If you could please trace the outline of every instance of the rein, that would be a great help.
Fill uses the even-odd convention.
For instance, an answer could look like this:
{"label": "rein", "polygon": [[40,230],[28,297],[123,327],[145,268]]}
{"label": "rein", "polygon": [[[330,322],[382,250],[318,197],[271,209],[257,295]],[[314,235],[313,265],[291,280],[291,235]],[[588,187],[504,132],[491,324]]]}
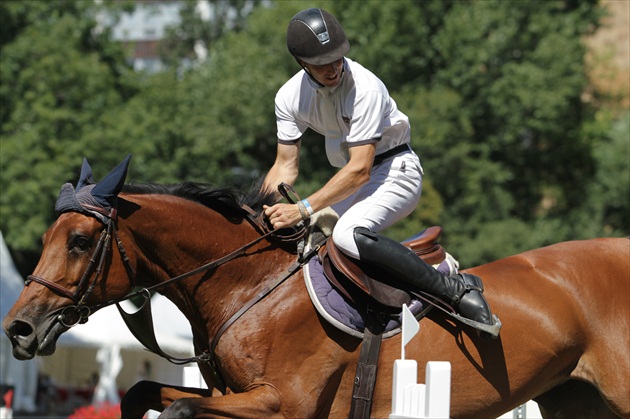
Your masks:
{"label": "rein", "polygon": [[[296,242],[304,237],[307,229],[306,225],[293,229],[277,230],[268,227],[261,215],[257,216],[247,205],[242,207],[246,219],[262,234],[257,238],[224,256],[183,274],[177,276],[160,283],[93,306],[87,306],[86,301],[101,277],[107,257],[111,250],[112,237],[115,239],[128,277],[133,284],[136,275],[121,241],[118,236],[116,227],[117,211],[113,208],[108,214],[104,209],[83,204],[84,208],[105,224],[95,249],[75,291],[70,290],[40,276],[29,275],[24,283],[26,287],[32,282],[39,283],[58,295],[70,299],[74,305],[64,307],[57,316],[57,321],[67,328],[86,323],[91,313],[108,306],[116,304],[121,316],[136,339],[148,349],[172,363],[181,365],[193,362],[201,362],[209,364],[219,390],[225,394],[227,387],[216,365],[215,350],[223,333],[246,312],[299,270],[310,257],[316,254],[316,250],[300,256],[296,262],[281,276],[248,301],[245,305],[224,322],[211,342],[210,350],[189,358],[177,358],[167,354],[160,348],[155,336],[150,306],[150,296],[152,291],[167,285],[216,268],[243,255],[253,246],[270,237],[282,242]],[[138,296],[143,296],[144,300],[139,310],[134,313],[126,313],[118,303]],[[88,287],[89,279],[93,274],[93,278]]]}
{"label": "rein", "polygon": [[[111,250],[111,241],[114,236],[128,275],[131,281],[136,274],[129,263],[129,259],[116,231],[115,225],[116,221],[116,209],[107,214],[107,220],[96,247],[74,293],[58,284],[42,277],[30,274],[25,281],[25,287],[34,282],[41,284],[60,296],[70,299],[76,305],[63,308],[64,310],[72,308],[82,313],[80,321],[69,324],[64,323],[65,319],[59,318],[63,325],[70,328],[78,323],[85,323],[90,313],[97,310],[143,294],[147,291],[152,291],[167,285],[216,268],[246,253],[247,250],[268,237],[277,235],[277,230],[268,230],[251,242],[220,258],[181,275],[169,279],[163,282],[126,295],[120,298],[110,300],[90,307],[84,303],[93,290],[102,274],[104,265],[108,254]],[[89,279],[94,272],[94,277],[90,285],[85,289]],[[99,261],[98,266],[94,269],[97,259]],[[251,210],[244,208],[248,215]],[[292,236],[287,241],[295,240]],[[247,220],[254,221],[249,216]],[[296,236],[300,238],[301,234]]]}

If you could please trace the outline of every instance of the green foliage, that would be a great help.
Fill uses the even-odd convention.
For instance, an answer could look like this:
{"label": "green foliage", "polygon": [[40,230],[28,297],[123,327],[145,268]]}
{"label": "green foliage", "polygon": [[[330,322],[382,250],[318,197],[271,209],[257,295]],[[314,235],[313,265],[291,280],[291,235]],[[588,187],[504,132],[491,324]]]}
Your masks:
{"label": "green foliage", "polygon": [[[76,180],[82,156],[89,157],[98,180],[129,152],[134,154],[128,179],[133,182],[175,183],[187,180],[244,186],[264,175],[273,162],[276,149],[274,107],[275,91],[300,68],[286,50],[285,28],[292,15],[307,7],[323,7],[339,17],[352,44],[349,55],[380,76],[412,124],[412,146],[421,158],[425,171],[423,196],[415,212],[385,233],[401,240],[431,225],[443,225],[446,248],[466,267],[562,240],[609,235],[620,236],[630,234],[629,118],[617,122],[606,112],[581,101],[587,85],[581,36],[597,28],[601,10],[594,1],[463,1],[445,0],[370,2],[347,0],[316,2],[307,1],[247,2],[230,0],[210,2],[217,12],[214,19],[203,21],[195,12],[195,2],[184,3],[182,21],[162,47],[170,69],[162,73],[135,75],[126,67],[122,46],[110,40],[107,28],[97,28],[94,16],[104,8],[115,16],[134,4],[69,0],[50,2],[0,1],[0,77],[1,166],[0,227],[13,252],[36,251],[37,239],[54,219],[53,206],[61,183]],[[333,172],[326,160],[322,138],[309,130],[303,140],[298,191],[304,197],[323,185]],[[195,57],[192,49],[198,40],[209,48],[207,61],[183,69],[178,60]],[[235,20],[222,19],[229,13]]]}
{"label": "green foliage", "polygon": [[[561,10],[559,2],[482,2],[458,2],[446,17],[444,26],[433,40],[449,65],[436,73],[436,80],[458,92],[471,119],[474,133],[470,139],[472,152],[469,157],[492,162],[497,168],[488,172],[490,184],[483,185],[483,190],[504,189],[513,197],[513,206],[510,210],[511,215],[526,220],[534,219],[534,210],[548,184],[557,185],[565,192],[558,204],[563,206],[558,210],[566,211],[580,199],[569,186],[581,182],[593,174],[593,164],[589,146],[579,135],[581,119],[588,111],[579,99],[586,86],[586,79],[582,62],[584,50],[578,36],[595,21],[588,19],[576,22],[575,11]],[[470,185],[460,183],[463,189],[456,193],[461,196]],[[468,27],[463,35],[461,27]]]}
{"label": "green foliage", "polygon": [[98,155],[105,161],[109,145],[98,141],[102,115],[115,111],[120,104],[135,91],[131,75],[120,63],[123,57],[117,46],[104,42],[107,32],[96,34],[94,18],[95,6],[85,2],[4,2],[1,9],[3,21],[13,22],[10,34],[3,35],[0,75],[2,80],[0,97],[3,104],[1,134],[2,139],[0,216],[3,233],[14,249],[31,250],[52,219],[54,202],[61,183],[73,178],[83,155]]}
{"label": "green foliage", "polygon": [[587,234],[591,236],[607,235],[622,236],[627,235],[630,230],[630,165],[629,161],[630,151],[630,114],[626,114],[622,119],[615,121],[609,120],[607,116],[600,117],[599,124],[612,127],[599,139],[594,147],[593,154],[597,167],[596,175],[588,185],[586,193],[587,197],[583,205],[586,222],[589,228]]}
{"label": "green foliage", "polygon": [[166,38],[161,44],[159,50],[163,61],[176,69],[183,59],[192,59],[196,58],[195,47],[198,44],[210,49],[214,46],[215,42],[229,32],[238,32],[245,28],[249,12],[259,4],[261,0],[209,0],[208,5],[208,17],[198,12],[199,5],[197,1],[183,1],[180,13],[180,24],[166,29]]}
{"label": "green foliage", "polygon": [[409,86],[429,86],[437,68],[443,60],[438,50],[432,47],[433,37],[439,30],[445,17],[455,1],[451,0],[433,1],[400,0],[369,3],[351,0],[342,0],[330,5],[329,11],[335,15],[343,25],[351,45],[349,56],[371,70],[384,81],[389,90],[393,92]]}

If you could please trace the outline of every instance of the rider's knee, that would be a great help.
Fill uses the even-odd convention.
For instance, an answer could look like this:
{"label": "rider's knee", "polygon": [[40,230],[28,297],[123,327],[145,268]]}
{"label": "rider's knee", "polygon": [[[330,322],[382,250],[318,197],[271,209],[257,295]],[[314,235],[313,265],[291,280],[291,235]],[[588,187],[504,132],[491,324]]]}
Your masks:
{"label": "rider's knee", "polygon": [[359,254],[357,246],[355,240],[354,235],[354,231],[357,226],[353,226],[346,228],[338,228],[341,226],[336,226],[333,232],[332,237],[336,247],[340,250],[346,255],[355,259],[359,259]]}

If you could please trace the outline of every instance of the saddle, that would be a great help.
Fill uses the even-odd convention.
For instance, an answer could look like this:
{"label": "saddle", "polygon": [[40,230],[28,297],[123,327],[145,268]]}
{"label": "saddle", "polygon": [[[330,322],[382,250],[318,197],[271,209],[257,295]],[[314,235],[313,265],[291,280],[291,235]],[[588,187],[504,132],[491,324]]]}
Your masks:
{"label": "saddle", "polygon": [[[342,253],[336,246],[330,236],[318,253],[324,272],[333,285],[349,300],[358,306],[365,306],[365,296],[370,297],[382,305],[397,310],[404,304],[410,305],[411,297],[408,292],[385,283],[373,277],[373,275],[360,267],[355,260]],[[400,243],[415,253],[430,265],[437,265],[447,257],[444,248],[437,242],[443,229],[438,226],[433,226]]]}

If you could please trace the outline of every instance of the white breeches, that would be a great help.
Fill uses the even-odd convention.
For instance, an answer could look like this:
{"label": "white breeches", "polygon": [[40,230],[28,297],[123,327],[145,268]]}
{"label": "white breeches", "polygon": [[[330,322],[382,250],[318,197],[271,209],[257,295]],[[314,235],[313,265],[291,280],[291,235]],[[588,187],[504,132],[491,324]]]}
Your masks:
{"label": "white breeches", "polygon": [[333,231],[333,239],[337,247],[347,255],[356,259],[360,259],[353,232],[356,227],[364,227],[374,232],[378,233],[411,213],[416,207],[421,197],[423,170],[417,155],[411,151],[387,159],[372,169],[370,181],[354,194],[342,201],[332,206],[340,217]]}

